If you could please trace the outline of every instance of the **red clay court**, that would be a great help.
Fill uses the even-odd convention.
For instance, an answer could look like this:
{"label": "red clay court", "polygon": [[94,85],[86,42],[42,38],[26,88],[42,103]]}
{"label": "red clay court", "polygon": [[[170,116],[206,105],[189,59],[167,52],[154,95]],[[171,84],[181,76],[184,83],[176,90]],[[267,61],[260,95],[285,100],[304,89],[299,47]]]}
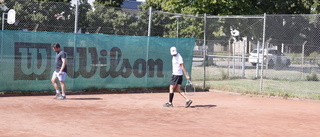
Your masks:
{"label": "red clay court", "polygon": [[222,92],[210,91],[212,92],[199,92],[192,96],[193,103],[190,108],[183,108],[185,102],[179,94],[175,94],[173,104],[174,108],[165,108],[161,106],[168,100],[168,93],[143,93],[121,94],[68,95],[65,101],[50,99],[54,96],[30,96],[8,97],[0,97],[1,102],[0,109],[0,137],[93,137],[163,137],[167,136],[184,137],[232,136],[243,137],[271,137],[282,136],[299,137],[313,137],[320,136],[320,102],[307,100],[289,100],[278,98],[272,98],[256,96],[253,97]]}

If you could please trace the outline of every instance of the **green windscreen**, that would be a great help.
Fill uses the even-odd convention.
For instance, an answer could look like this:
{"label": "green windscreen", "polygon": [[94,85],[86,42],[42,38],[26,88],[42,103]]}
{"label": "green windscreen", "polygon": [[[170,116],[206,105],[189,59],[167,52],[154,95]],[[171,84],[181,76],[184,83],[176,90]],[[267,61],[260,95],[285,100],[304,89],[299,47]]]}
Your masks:
{"label": "green windscreen", "polygon": [[0,91],[35,91],[54,90],[51,83],[52,74],[55,68],[54,61],[55,57],[55,53],[52,48],[53,43],[59,43],[61,47],[67,54],[67,61],[68,75],[65,82],[68,90],[79,90],[93,88],[97,89],[104,88],[145,88],[164,87],[169,85],[172,71],[170,47],[176,46],[183,58],[185,67],[191,76],[191,71],[193,51],[195,40],[194,38],[168,38],[158,37],[136,36],[111,35],[97,34],[42,32],[16,31],[9,31],[5,30],[1,31],[0,62]]}

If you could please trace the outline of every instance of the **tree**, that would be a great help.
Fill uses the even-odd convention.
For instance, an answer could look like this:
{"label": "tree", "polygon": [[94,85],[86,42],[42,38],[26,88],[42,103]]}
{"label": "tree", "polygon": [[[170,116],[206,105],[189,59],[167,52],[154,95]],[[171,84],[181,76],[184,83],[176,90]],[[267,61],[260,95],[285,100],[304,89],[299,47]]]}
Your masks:
{"label": "tree", "polygon": [[[170,29],[171,28],[166,27],[166,24],[170,24],[174,23],[174,18],[169,18],[170,16],[166,14],[158,13],[153,13],[152,16],[152,23],[151,32],[151,36],[158,36],[162,37],[166,35]],[[153,10],[156,10],[161,11],[162,9],[162,5],[161,7],[162,0],[147,0],[146,2],[141,4],[139,8],[141,12],[139,13],[141,25],[143,25],[145,29],[146,28],[148,27],[149,7],[152,7]]]}
{"label": "tree", "polygon": [[262,13],[273,14],[309,14],[311,13],[311,9],[313,5],[315,0],[292,0],[288,1],[278,0],[258,0],[256,4],[255,4],[260,10],[261,8]]}
{"label": "tree", "polygon": [[[80,29],[89,27],[89,21],[87,17],[87,15],[92,9],[91,5],[88,2],[88,0],[81,0],[79,1],[80,5],[79,3],[78,14],[78,28],[80,28]],[[75,7],[73,11],[76,12],[75,9]]]}
{"label": "tree", "polygon": [[320,13],[320,1],[318,0],[313,0],[313,5],[311,7],[311,12],[312,14],[316,14]]}
{"label": "tree", "polygon": [[[153,0],[152,2],[148,1],[142,6],[146,9],[149,6],[166,12],[183,13],[179,19],[171,16],[171,22],[165,22],[165,27],[169,32],[164,32],[163,36],[170,37],[175,37],[177,33],[176,30],[178,23],[179,27],[179,37],[194,37],[198,39],[203,39],[204,33],[204,18],[203,14],[214,15],[230,15],[235,14],[252,13],[260,11],[255,7],[251,3],[244,0],[238,1],[218,1],[196,0],[167,0],[163,1],[157,0]],[[225,19],[213,18],[211,19],[207,19],[206,34],[207,40],[215,40],[222,39],[227,42],[230,37],[230,26],[234,26],[235,28],[240,29],[247,30],[244,32],[250,34],[250,30],[255,30],[255,29],[244,29],[245,27],[249,27],[256,23],[258,20],[235,19]],[[257,30],[262,31],[261,27],[256,29]],[[194,15],[194,17],[187,17],[191,15]],[[153,18],[154,21],[158,18]]]}
{"label": "tree", "polygon": [[87,16],[89,24],[92,27],[87,29],[92,32],[99,30],[99,33],[109,34],[128,35],[141,35],[141,31],[137,29],[138,27],[138,19],[135,14],[128,12],[122,10],[124,9],[110,7],[106,7],[102,5],[96,5],[95,10],[90,10]]}
{"label": "tree", "polygon": [[[5,3],[10,9],[15,9],[16,13],[16,20],[15,24],[6,26],[8,27],[12,27],[13,30],[17,29],[21,30],[44,31],[55,31],[70,32],[70,27],[67,26],[73,26],[74,22],[70,17],[73,15],[71,3],[60,2],[58,3],[39,1],[27,1],[21,0],[17,1],[13,0],[6,0]],[[72,29],[71,27],[71,31],[72,33]]]}
{"label": "tree", "polygon": [[[203,32],[203,27],[201,28],[203,25],[203,22],[201,18],[185,17],[182,14],[181,17],[174,17],[174,15],[165,13],[158,12],[152,14],[152,36],[176,37],[177,35],[177,24],[179,24],[179,32],[179,37],[196,37],[200,36],[201,32]],[[153,1],[148,0],[140,6],[140,9],[144,11],[144,15],[148,15],[147,13],[150,6],[154,9],[153,10],[163,11],[165,5],[167,1],[157,0],[151,0]]]}

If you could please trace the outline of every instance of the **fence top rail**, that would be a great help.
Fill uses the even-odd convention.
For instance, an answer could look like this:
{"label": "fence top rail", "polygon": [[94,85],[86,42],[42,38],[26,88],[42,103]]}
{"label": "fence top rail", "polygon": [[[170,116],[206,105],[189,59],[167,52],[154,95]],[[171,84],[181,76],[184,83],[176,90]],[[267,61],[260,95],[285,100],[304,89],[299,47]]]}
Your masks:
{"label": "fence top rail", "polygon": [[[209,15],[205,17],[208,18],[257,18],[262,19],[265,17],[262,15]],[[204,15],[205,14],[191,15],[178,13],[174,13],[161,11],[152,11],[158,13],[163,13],[176,16],[179,15],[177,16],[189,17],[204,18],[205,18]]]}
{"label": "fence top rail", "polygon": [[158,13],[163,13],[175,16],[188,17],[203,18],[205,18],[201,15],[203,14],[193,15],[187,14],[175,13],[160,11],[152,11]]}

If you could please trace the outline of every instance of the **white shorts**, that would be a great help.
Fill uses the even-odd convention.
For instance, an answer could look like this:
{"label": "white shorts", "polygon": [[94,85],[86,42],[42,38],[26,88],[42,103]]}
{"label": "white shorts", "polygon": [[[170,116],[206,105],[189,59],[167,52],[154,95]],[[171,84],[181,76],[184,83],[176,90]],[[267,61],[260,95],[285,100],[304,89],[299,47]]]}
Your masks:
{"label": "white shorts", "polygon": [[59,80],[60,81],[65,81],[67,73],[66,72],[62,72],[62,75],[59,75],[59,73],[55,71],[54,70],[52,77],[52,78],[56,78],[56,76]]}

